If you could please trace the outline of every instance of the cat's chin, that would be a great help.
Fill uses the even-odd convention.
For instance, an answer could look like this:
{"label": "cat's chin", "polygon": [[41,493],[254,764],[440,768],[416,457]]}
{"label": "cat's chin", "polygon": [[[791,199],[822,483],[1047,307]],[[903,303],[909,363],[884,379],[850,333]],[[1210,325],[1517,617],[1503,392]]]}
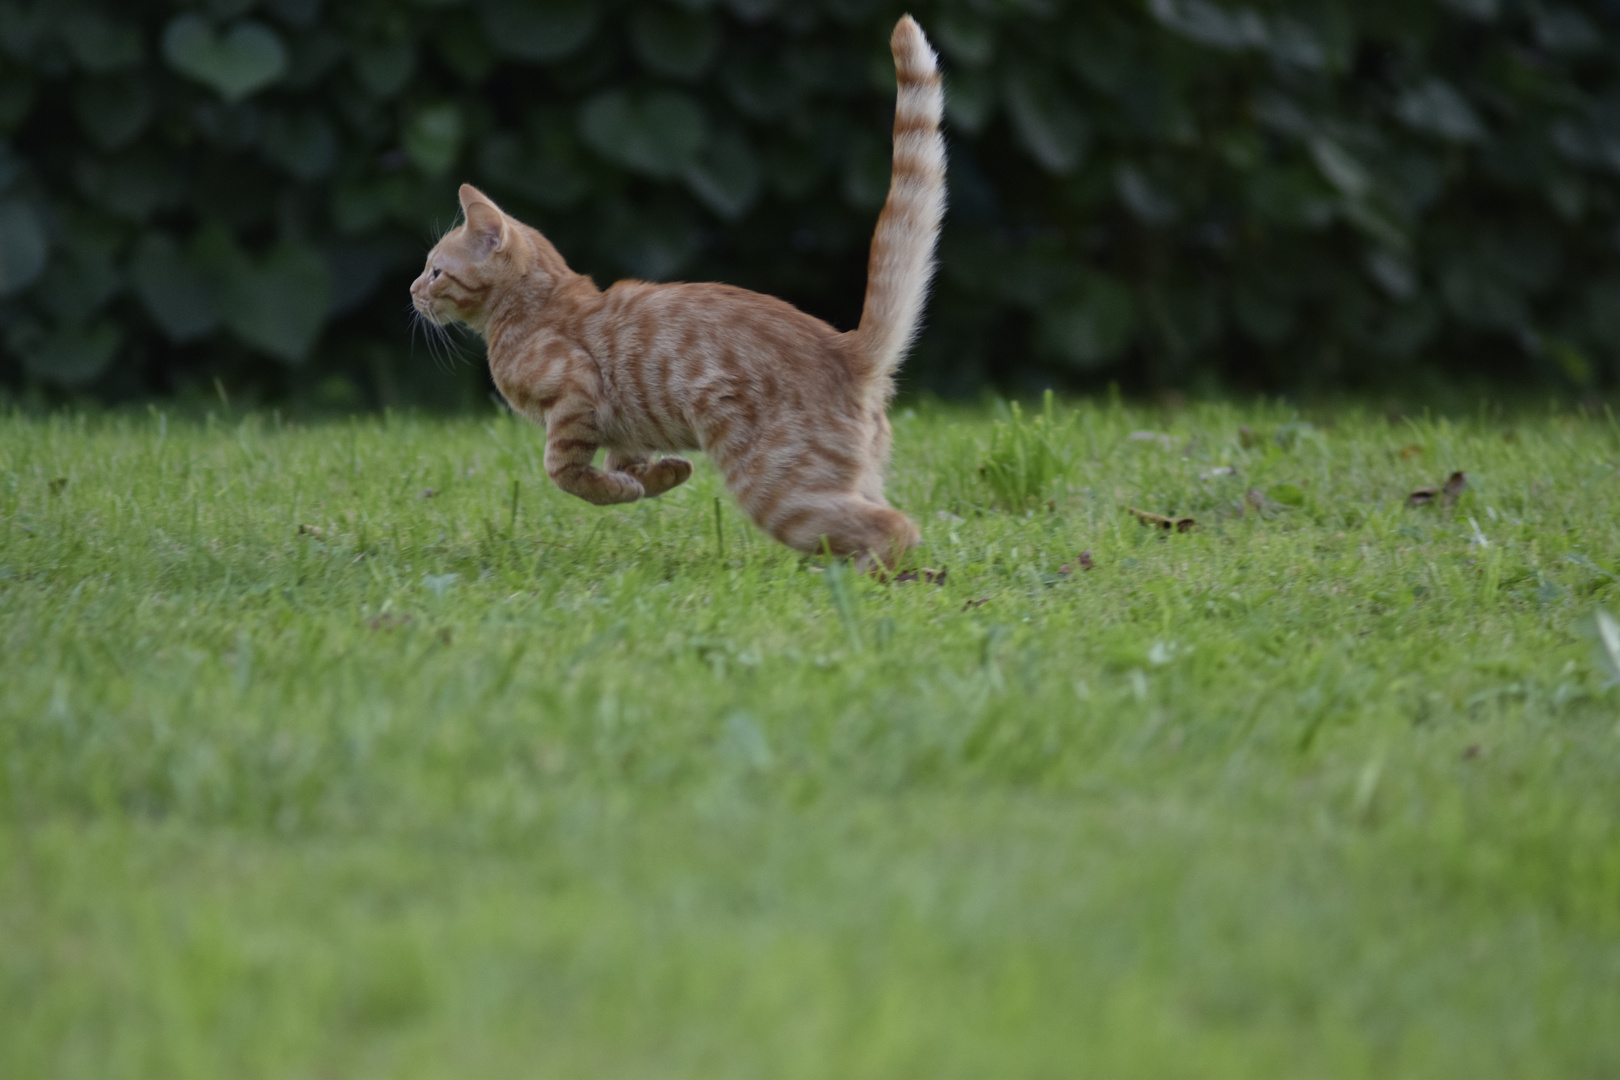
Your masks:
{"label": "cat's chin", "polygon": [[431,308],[426,310],[418,309],[422,318],[427,322],[441,328],[464,327],[481,333],[483,327],[454,309],[443,311]]}

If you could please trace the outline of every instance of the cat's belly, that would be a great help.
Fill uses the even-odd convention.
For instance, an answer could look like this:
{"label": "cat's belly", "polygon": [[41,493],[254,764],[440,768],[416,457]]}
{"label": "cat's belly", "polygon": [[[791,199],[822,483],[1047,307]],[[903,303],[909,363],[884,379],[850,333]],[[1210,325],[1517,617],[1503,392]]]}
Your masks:
{"label": "cat's belly", "polygon": [[697,434],[688,420],[680,416],[627,415],[620,413],[609,423],[604,425],[607,445],[632,453],[672,452],[700,450]]}

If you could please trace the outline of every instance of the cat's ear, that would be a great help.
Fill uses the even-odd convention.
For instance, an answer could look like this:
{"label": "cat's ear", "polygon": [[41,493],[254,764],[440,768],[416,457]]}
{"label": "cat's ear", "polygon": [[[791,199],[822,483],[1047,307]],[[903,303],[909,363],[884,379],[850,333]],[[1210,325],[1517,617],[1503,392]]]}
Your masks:
{"label": "cat's ear", "polygon": [[508,226],[505,216],[494,202],[470,184],[462,184],[459,195],[466,222],[467,233],[489,252],[499,251],[505,246]]}
{"label": "cat's ear", "polygon": [[499,213],[499,209],[492,199],[471,184],[464,183],[460,185],[458,194],[460,205],[464,213],[469,212],[471,206],[480,203],[484,204]]}

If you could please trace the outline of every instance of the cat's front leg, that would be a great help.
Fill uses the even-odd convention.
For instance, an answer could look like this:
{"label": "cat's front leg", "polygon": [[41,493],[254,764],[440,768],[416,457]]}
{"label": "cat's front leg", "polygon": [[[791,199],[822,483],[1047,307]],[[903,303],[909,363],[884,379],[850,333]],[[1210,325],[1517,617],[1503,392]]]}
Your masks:
{"label": "cat's front leg", "polygon": [[604,467],[609,473],[622,473],[635,479],[643,486],[645,498],[657,496],[685,482],[692,475],[692,465],[686,459],[676,456],[665,456],[654,462],[648,454],[636,455],[610,450],[605,458]]}
{"label": "cat's front leg", "polygon": [[569,398],[559,402],[548,412],[544,464],[547,474],[560,489],[597,505],[633,502],[644,496],[644,488],[640,481],[626,473],[598,470],[591,463],[601,441],[594,419],[594,407],[587,398]]}

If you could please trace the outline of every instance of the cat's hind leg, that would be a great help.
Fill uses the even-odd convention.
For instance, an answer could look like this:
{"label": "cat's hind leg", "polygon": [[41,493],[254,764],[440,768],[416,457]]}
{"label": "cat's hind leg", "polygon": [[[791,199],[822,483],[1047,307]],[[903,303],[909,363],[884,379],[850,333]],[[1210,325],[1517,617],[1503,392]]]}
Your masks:
{"label": "cat's hind leg", "polygon": [[692,475],[692,464],[685,459],[677,456],[665,456],[654,462],[649,455],[634,455],[610,450],[605,458],[604,467],[610,473],[622,473],[635,479],[642,485],[645,497],[655,497],[685,482]]}
{"label": "cat's hind leg", "polygon": [[892,568],[921,538],[916,526],[882,497],[881,466],[848,447],[859,444],[859,434],[831,427],[809,432],[787,423],[765,436],[752,424],[743,432],[728,431],[723,423],[706,434],[704,447],[720,469],[739,505],[760,529],[791,548],[812,554],[826,551],[839,558],[853,558],[861,569]]}
{"label": "cat's hind leg", "polygon": [[862,570],[874,570],[878,564],[892,570],[905,553],[921,540],[915,525],[900,511],[859,494],[799,493],[778,505],[758,524],[782,543],[801,551],[813,553],[828,551],[837,558],[853,557]]}

